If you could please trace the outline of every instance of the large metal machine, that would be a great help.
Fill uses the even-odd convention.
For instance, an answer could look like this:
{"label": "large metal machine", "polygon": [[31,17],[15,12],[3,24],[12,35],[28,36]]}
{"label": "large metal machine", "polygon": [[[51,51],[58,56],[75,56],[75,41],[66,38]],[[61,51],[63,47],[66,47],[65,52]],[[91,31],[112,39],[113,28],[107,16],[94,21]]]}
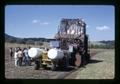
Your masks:
{"label": "large metal machine", "polygon": [[69,53],[70,56],[68,56],[69,58],[69,65],[74,65],[78,67],[81,66],[83,66],[88,63],[88,62],[90,58],[88,47],[88,35],[86,33],[86,24],[83,20],[78,18],[79,19],[67,19],[63,18],[60,23],[60,25],[58,29],[58,32],[55,37],[60,43],[60,44],[59,48],[63,51],[69,51],[70,55]]}
{"label": "large metal machine", "polygon": [[[74,66],[78,67],[83,66],[87,64],[90,58],[88,47],[88,35],[86,33],[86,23],[81,19],[77,18],[79,19],[67,19],[63,18],[60,23],[60,26],[59,26],[57,34],[55,35],[55,39],[57,40],[50,42],[51,49],[50,47],[50,49],[46,51],[44,49],[44,51],[42,50],[43,53],[42,54],[38,53],[38,55],[41,55],[39,61],[36,61],[36,66],[35,66],[36,68],[34,69],[37,69],[41,66],[39,65],[46,67],[50,65],[52,70],[56,70],[57,67],[64,69],[68,68],[70,66]],[[34,54],[33,58],[38,56],[33,53],[31,54]],[[37,49],[36,52],[37,50],[41,52],[42,51]],[[37,54],[37,51],[36,53]]]}

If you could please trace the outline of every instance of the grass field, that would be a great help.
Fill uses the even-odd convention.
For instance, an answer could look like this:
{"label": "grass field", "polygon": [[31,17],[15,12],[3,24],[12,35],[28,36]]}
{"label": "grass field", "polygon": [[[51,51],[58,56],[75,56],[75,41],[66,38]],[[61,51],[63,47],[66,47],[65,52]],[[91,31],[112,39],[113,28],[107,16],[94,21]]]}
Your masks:
{"label": "grass field", "polygon": [[95,55],[91,58],[92,62],[88,64],[85,68],[81,68],[67,77],[66,79],[114,79],[115,71],[115,55],[114,50],[104,50],[104,52],[101,52]]}
{"label": "grass field", "polygon": [[24,48],[24,47],[28,48],[30,45],[30,47],[34,47],[38,48],[45,47],[49,48],[49,44],[46,42],[43,43],[43,46],[36,45],[24,44],[11,43],[7,43],[6,41],[5,45],[5,49],[6,48],[14,47],[12,48],[19,47]]}
{"label": "grass field", "polygon": [[[66,77],[64,78],[67,79],[113,79],[115,74],[115,53],[114,49],[90,49],[91,60],[90,63],[85,66],[85,68],[80,68]],[[44,70],[42,71],[43,70],[35,71],[33,68],[33,66],[21,67],[15,67],[14,64],[14,59],[11,60],[9,56],[9,47],[13,47],[13,48],[17,47],[21,47],[22,48],[31,46],[32,47],[39,47],[39,48],[42,46],[35,45],[31,45],[17,44],[5,43],[5,77],[8,78],[26,78],[24,79],[28,78],[37,79],[35,78],[40,79],[50,79],[47,76],[53,77],[53,78],[58,79],[56,78],[60,75],[62,75],[66,73],[70,73],[68,72],[60,72],[62,71],[57,72],[53,72],[49,70],[45,72]],[[54,78],[53,76],[50,75],[53,75],[54,73]],[[43,75],[46,74],[48,75]]]}

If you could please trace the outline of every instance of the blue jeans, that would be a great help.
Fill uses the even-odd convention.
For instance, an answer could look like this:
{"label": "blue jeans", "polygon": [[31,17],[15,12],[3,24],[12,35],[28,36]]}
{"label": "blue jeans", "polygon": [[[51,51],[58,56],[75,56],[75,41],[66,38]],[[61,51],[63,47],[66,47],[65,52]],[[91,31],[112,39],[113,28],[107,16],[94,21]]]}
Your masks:
{"label": "blue jeans", "polygon": [[26,56],[25,55],[24,60],[25,65],[31,65],[30,61],[30,57]]}

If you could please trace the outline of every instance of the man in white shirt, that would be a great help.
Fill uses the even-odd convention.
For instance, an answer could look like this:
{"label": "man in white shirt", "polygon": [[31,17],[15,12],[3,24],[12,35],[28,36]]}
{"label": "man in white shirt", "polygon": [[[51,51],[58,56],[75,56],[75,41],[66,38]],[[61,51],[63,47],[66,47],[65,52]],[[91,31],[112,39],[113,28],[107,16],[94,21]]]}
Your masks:
{"label": "man in white shirt", "polygon": [[23,58],[23,53],[21,49],[19,49],[18,52],[17,56],[18,58],[19,66],[23,65],[22,64]]}
{"label": "man in white shirt", "polygon": [[16,50],[14,54],[15,64],[15,66],[18,66],[18,60],[17,53],[18,55],[18,50]]}

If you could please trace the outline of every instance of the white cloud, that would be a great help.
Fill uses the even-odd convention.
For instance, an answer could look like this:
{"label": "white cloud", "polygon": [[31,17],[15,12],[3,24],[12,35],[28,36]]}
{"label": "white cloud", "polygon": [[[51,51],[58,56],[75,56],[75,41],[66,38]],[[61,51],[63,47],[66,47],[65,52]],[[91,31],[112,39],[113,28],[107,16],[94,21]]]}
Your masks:
{"label": "white cloud", "polygon": [[49,25],[51,23],[47,22],[41,22],[40,25]]}
{"label": "white cloud", "polygon": [[97,29],[95,30],[102,31],[109,30],[111,28],[107,26],[99,26],[95,28]]}
{"label": "white cloud", "polygon": [[38,23],[38,20],[35,19],[31,22],[34,23]]}
{"label": "white cloud", "polygon": [[49,25],[50,23],[49,22],[45,22],[35,19],[31,22],[34,24],[37,24],[35,23],[42,25]]}

